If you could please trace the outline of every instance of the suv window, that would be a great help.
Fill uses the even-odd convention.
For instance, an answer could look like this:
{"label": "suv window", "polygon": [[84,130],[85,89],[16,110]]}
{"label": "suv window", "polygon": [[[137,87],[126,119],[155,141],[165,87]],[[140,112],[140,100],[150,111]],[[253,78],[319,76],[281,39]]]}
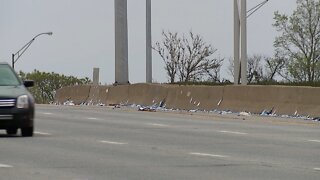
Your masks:
{"label": "suv window", "polygon": [[0,64],[0,86],[16,86],[21,85],[21,83],[14,72],[13,71],[10,67],[9,65],[4,64]]}

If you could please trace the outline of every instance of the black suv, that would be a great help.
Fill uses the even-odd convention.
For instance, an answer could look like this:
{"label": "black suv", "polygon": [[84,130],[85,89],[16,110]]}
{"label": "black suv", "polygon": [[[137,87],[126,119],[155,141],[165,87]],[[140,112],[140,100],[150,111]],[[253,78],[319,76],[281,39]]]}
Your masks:
{"label": "black suv", "polygon": [[22,81],[16,73],[11,67],[8,63],[0,63],[0,129],[5,129],[8,135],[16,135],[20,127],[21,133],[24,137],[33,136],[34,128],[34,99],[32,95],[28,91],[25,87],[30,87],[34,86],[34,81]]}

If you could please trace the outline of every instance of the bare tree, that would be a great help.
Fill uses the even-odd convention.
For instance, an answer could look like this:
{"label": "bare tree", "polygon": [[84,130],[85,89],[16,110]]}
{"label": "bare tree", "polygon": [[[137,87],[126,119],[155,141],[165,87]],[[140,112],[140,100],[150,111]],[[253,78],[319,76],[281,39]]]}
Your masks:
{"label": "bare tree", "polygon": [[[264,69],[264,65],[263,67],[264,62],[269,58],[263,55],[255,54],[254,55],[248,56],[247,73],[247,77],[248,83],[261,82],[259,81],[265,80]],[[232,76],[234,76],[234,63],[232,58],[229,59],[228,73]]]}
{"label": "bare tree", "polygon": [[158,52],[161,57],[165,63],[165,68],[170,79],[171,83],[175,82],[175,78],[178,77],[180,82],[198,81],[205,80],[215,81],[216,82],[220,80],[220,70],[222,63],[223,59],[219,58],[214,58],[211,56],[218,51],[210,45],[207,45],[199,35],[195,35],[191,32],[189,33],[190,37],[188,38],[184,36],[179,38],[178,33],[163,32],[164,39],[161,44],[158,41],[153,49]]}
{"label": "bare tree", "polygon": [[255,54],[255,55],[252,56],[248,58],[248,63],[247,72],[248,70],[247,75],[248,83],[258,82],[262,80],[263,78],[263,66],[262,64],[265,59],[265,57],[264,56]]}
{"label": "bare tree", "polygon": [[217,58],[219,59],[215,59],[214,58],[215,62],[211,63],[211,66],[209,62],[204,68],[205,74],[208,76],[206,80],[206,81],[213,82],[220,82],[220,72],[222,64],[222,63],[224,60],[225,59]]}
{"label": "bare tree", "polygon": [[163,30],[162,34],[164,38],[162,42],[156,42],[155,47],[153,47],[154,50],[158,52],[165,64],[165,69],[170,80],[170,83],[174,83],[177,74],[178,66],[179,62],[183,55],[181,39],[178,37],[178,33],[164,32]]}
{"label": "bare tree", "polygon": [[184,55],[182,59],[180,59],[179,68],[179,78],[181,82],[197,81],[202,80],[205,76],[209,76],[211,78],[207,78],[217,81],[219,77],[220,68],[223,60],[218,58],[210,57],[218,51],[214,48],[212,46],[205,43],[200,35],[196,35],[189,31],[189,38],[183,36],[182,40],[183,44],[182,50]]}
{"label": "bare tree", "polygon": [[284,57],[278,54],[281,52],[277,52],[273,58],[266,58],[266,66],[265,64],[266,72],[266,80],[269,81],[274,81],[277,74],[283,78],[287,80],[288,80],[287,78],[288,76],[283,73],[288,72],[285,70],[286,62],[288,62],[288,60],[282,58]]}

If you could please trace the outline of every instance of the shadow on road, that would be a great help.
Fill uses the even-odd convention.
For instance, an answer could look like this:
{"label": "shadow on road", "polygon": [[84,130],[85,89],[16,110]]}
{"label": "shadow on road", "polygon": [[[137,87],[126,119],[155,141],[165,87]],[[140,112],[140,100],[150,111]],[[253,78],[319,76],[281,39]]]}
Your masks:
{"label": "shadow on road", "polygon": [[0,138],[18,138],[23,136],[17,135],[10,135],[4,134],[0,134]]}

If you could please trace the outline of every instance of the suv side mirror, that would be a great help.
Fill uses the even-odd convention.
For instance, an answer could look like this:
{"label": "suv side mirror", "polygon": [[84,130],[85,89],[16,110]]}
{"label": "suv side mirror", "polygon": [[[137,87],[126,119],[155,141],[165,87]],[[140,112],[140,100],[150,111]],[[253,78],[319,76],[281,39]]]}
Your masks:
{"label": "suv side mirror", "polygon": [[33,87],[34,85],[34,81],[30,80],[25,80],[23,83],[25,87]]}

